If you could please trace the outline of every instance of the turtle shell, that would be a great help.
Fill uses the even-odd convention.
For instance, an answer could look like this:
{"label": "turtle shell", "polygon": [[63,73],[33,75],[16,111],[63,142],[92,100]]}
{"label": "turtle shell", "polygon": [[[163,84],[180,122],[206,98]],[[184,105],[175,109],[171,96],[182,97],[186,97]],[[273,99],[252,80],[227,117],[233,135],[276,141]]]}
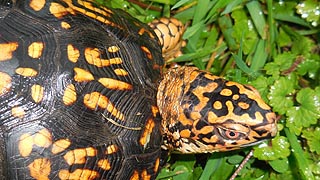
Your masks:
{"label": "turtle shell", "polygon": [[2,0],[0,5],[0,128],[1,139],[0,144],[1,173],[4,179],[133,179],[155,178],[159,167],[161,147],[160,119],[156,105],[156,95],[160,70],[163,65],[161,49],[155,34],[148,27],[122,11],[96,6],[92,1],[78,0],[18,0],[14,1]]}

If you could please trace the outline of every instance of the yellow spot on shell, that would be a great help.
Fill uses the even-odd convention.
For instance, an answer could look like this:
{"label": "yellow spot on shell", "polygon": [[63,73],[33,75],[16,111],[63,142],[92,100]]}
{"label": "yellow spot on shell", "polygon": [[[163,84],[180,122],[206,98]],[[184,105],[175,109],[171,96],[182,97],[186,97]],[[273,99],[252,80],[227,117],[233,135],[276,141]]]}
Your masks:
{"label": "yellow spot on shell", "polygon": [[112,154],[118,151],[118,147],[115,145],[111,145],[107,147],[105,153],[106,154]]}
{"label": "yellow spot on shell", "polygon": [[18,146],[19,152],[22,157],[26,157],[30,155],[32,151],[33,145],[33,137],[28,133],[21,135],[19,139],[19,143]]}
{"label": "yellow spot on shell", "polygon": [[101,56],[99,49],[95,48],[86,48],[85,51],[85,58],[88,63],[94,65],[98,67],[102,67],[109,66],[115,64],[121,64],[123,59],[119,58],[103,59],[99,56]]}
{"label": "yellow spot on shell", "polygon": [[63,99],[63,103],[68,106],[73,104],[76,100],[77,98],[76,89],[75,91],[75,86],[73,84],[69,84],[66,88],[64,92]]}
{"label": "yellow spot on shell", "polygon": [[98,167],[102,168],[104,170],[108,170],[112,167],[111,166],[108,159],[102,159],[98,161]]}
{"label": "yellow spot on shell", "polygon": [[29,5],[31,8],[32,9],[35,11],[40,11],[45,5],[46,0],[31,0],[29,4]]}
{"label": "yellow spot on shell", "polygon": [[141,46],[141,48],[143,51],[143,53],[144,51],[148,59],[152,60],[153,59],[152,55],[150,51],[147,47],[143,46]]}
{"label": "yellow spot on shell", "polygon": [[46,129],[43,129],[41,130],[37,133],[35,135],[33,140],[35,145],[37,145],[37,146],[46,148],[50,146],[52,143],[52,137],[50,132]]}
{"label": "yellow spot on shell", "polygon": [[49,159],[43,158],[38,158],[40,159],[36,159],[30,164],[28,166],[30,173],[31,177],[32,177],[38,180],[49,180],[49,178],[48,177],[51,171],[51,164]]}
{"label": "yellow spot on shell", "polygon": [[152,132],[155,125],[155,123],[153,119],[148,119],[147,123],[146,123],[144,131],[140,139],[140,141],[139,141],[142,146],[146,146],[146,145],[149,141],[150,140],[150,136]]}
{"label": "yellow spot on shell", "polygon": [[71,27],[71,25],[69,23],[65,22],[61,22],[61,27],[65,29],[70,29]]}
{"label": "yellow spot on shell", "polygon": [[53,143],[51,152],[54,154],[57,154],[65,150],[71,145],[71,141],[68,139],[60,139]]}
{"label": "yellow spot on shell", "polygon": [[121,68],[117,68],[119,69],[114,69],[115,74],[119,76],[127,76],[128,74],[129,73],[125,70]]}
{"label": "yellow spot on shell", "polygon": [[1,78],[0,85],[0,96],[1,96],[5,94],[10,91],[11,85],[12,85],[11,82],[12,84],[11,80],[12,81],[11,77],[7,74],[2,72],[0,72],[0,80]]}
{"label": "yellow spot on shell", "polygon": [[93,170],[85,169],[77,169],[70,173],[68,170],[67,170],[64,169],[59,171],[59,175],[58,175],[61,180],[90,180],[97,179],[99,177],[99,173]]}
{"label": "yellow spot on shell", "polygon": [[56,17],[57,18],[61,18],[67,14],[69,13],[74,14],[76,13],[71,9],[70,8],[66,8],[60,4],[58,3],[52,2],[50,5],[49,9],[50,13]]}
{"label": "yellow spot on shell", "polygon": [[12,115],[15,117],[17,117],[21,119],[25,116],[25,111],[22,107],[16,106],[18,107],[13,107],[11,110]]}
{"label": "yellow spot on shell", "polygon": [[86,94],[84,97],[84,104],[89,108],[94,110],[98,107],[105,109],[109,112],[114,116],[119,119],[122,120],[124,119],[124,115],[114,107],[114,105],[110,102],[108,98],[98,92],[93,92],[89,94]]}
{"label": "yellow spot on shell", "polygon": [[154,168],[154,172],[157,173],[159,169],[160,159],[161,158],[157,158],[155,164]]}
{"label": "yellow spot on shell", "polygon": [[99,82],[104,86],[109,89],[118,90],[130,90],[132,89],[132,85],[128,83],[118,80],[117,80],[110,78],[101,78],[97,81]]}
{"label": "yellow spot on shell", "polygon": [[121,49],[117,46],[111,46],[107,48],[108,52],[113,53],[117,52]]}
{"label": "yellow spot on shell", "polygon": [[151,110],[152,110],[153,117],[156,117],[159,112],[159,110],[157,106],[151,106]]}
{"label": "yellow spot on shell", "polygon": [[69,44],[67,47],[67,52],[69,61],[74,62],[72,63],[76,63],[78,60],[80,56],[80,53],[78,49],[73,46],[74,45]]}
{"label": "yellow spot on shell", "polygon": [[43,98],[44,94],[44,88],[41,86],[36,84],[32,86],[31,89],[31,96],[33,100],[37,103],[41,102]]}
{"label": "yellow spot on shell", "polygon": [[148,173],[146,169],[142,171],[144,172],[141,173],[141,176],[142,180],[150,180],[151,178],[151,177]]}
{"label": "yellow spot on shell", "polygon": [[84,164],[86,161],[86,157],[89,156],[94,156],[98,153],[97,152],[94,148],[90,147],[88,148],[75,149],[70,151],[69,151],[63,156],[65,160],[69,165],[78,164]]}
{"label": "yellow spot on shell", "polygon": [[28,55],[33,58],[37,58],[41,57],[44,47],[44,44],[41,42],[34,42],[30,44],[28,48]]}
{"label": "yellow spot on shell", "polygon": [[75,73],[74,80],[78,82],[87,82],[93,80],[94,80],[94,78],[92,74],[88,71],[80,68],[75,67],[74,69]]}
{"label": "yellow spot on shell", "polygon": [[12,42],[8,43],[3,43],[1,44],[0,42],[0,47],[1,51],[0,56],[0,61],[5,61],[11,59],[12,59],[13,55],[13,53],[18,47],[18,43],[16,42]]}
{"label": "yellow spot on shell", "polygon": [[21,68],[17,68],[15,72],[20,75],[27,77],[33,77],[37,75],[38,74],[37,71],[31,68],[25,68],[19,67]]}
{"label": "yellow spot on shell", "polygon": [[139,180],[139,175],[138,171],[134,171],[131,177],[130,176],[130,180]]}
{"label": "yellow spot on shell", "polygon": [[[92,3],[90,2],[79,0],[76,2],[83,6],[86,8],[81,7],[77,7],[71,0],[63,1],[68,4],[69,8],[67,9],[72,9],[70,10],[78,12],[80,13],[91,18],[106,24],[122,29],[119,25],[111,21],[104,17],[110,17],[112,13],[112,11],[106,8],[98,8],[92,5]],[[98,16],[98,14],[102,14],[102,16]],[[89,9],[90,11],[87,10]],[[92,11],[94,12],[91,12]]]}

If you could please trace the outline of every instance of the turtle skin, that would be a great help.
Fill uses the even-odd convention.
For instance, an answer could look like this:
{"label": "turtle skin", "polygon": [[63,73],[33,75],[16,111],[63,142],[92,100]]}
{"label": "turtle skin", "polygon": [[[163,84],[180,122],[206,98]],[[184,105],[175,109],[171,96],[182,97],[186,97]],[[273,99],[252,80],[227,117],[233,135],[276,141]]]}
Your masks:
{"label": "turtle skin", "polygon": [[[97,13],[95,5],[89,1],[68,1],[19,0],[15,2],[1,1],[0,26],[0,76],[3,81],[0,84],[0,128],[1,140],[0,149],[2,162],[1,167],[3,179],[138,179],[142,177],[154,179],[159,167],[161,138],[159,113],[155,112],[157,85],[160,75],[160,69],[163,64],[160,47],[154,33],[146,26],[122,11],[103,8]],[[93,11],[96,15],[95,19],[91,16]]]}

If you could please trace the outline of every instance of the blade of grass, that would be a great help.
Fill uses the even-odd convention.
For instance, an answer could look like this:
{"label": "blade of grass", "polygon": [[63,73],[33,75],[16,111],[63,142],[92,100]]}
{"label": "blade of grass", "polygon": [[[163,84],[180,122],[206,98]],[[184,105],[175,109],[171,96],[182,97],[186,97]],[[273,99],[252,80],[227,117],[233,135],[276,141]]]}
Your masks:
{"label": "blade of grass", "polygon": [[257,29],[257,31],[261,37],[262,39],[266,39],[266,24],[262,8],[261,7],[259,1],[252,1],[248,3],[247,2],[246,6],[250,14],[256,29]]}
{"label": "blade of grass", "polygon": [[255,72],[261,69],[265,64],[267,60],[268,55],[266,51],[266,46],[265,48],[266,41],[261,39],[260,39],[256,48],[255,51],[251,64],[250,69]]}
{"label": "blade of grass", "polygon": [[315,178],[312,173],[307,160],[304,155],[303,149],[301,147],[295,134],[291,132],[290,132],[288,128],[284,128],[285,133],[289,141],[292,148],[292,152],[295,158],[296,159],[300,174],[302,179],[310,180],[314,180]]}
{"label": "blade of grass", "polygon": [[276,56],[276,51],[275,45],[276,47],[275,41],[277,32],[275,28],[273,13],[273,0],[267,0],[268,17],[267,17],[269,29],[269,35],[267,43],[267,51],[270,52],[272,58]]}
{"label": "blade of grass", "polygon": [[226,41],[228,45],[230,50],[234,50],[233,51],[238,49],[237,43],[236,42],[232,35],[233,31],[233,26],[232,21],[230,17],[226,15],[219,18],[218,19],[219,27],[220,27]]}

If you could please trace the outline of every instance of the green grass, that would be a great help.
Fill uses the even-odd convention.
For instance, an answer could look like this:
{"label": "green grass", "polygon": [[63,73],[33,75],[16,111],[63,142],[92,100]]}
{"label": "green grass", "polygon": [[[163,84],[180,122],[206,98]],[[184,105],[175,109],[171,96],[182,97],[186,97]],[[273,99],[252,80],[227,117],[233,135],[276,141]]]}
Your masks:
{"label": "green grass", "polygon": [[[137,1],[111,0],[106,3],[114,7],[121,8],[133,15],[143,22],[149,22],[153,19],[163,16],[168,17],[172,16],[189,25],[183,37],[188,43],[183,49],[184,55],[174,60],[180,64],[192,65],[231,80],[246,84],[250,84],[257,88],[265,100],[272,106],[274,111],[279,115],[279,134],[271,141],[254,147],[254,157],[250,160],[235,179],[284,179],[288,180],[299,179],[320,179],[320,57],[320,4],[317,0],[300,1],[280,1],[264,0],[256,1],[234,0],[143,0]],[[210,156],[171,155],[167,166],[161,170],[158,179],[228,179],[251,148],[247,148],[236,152],[215,153]],[[149,7],[146,11],[144,6]]]}

